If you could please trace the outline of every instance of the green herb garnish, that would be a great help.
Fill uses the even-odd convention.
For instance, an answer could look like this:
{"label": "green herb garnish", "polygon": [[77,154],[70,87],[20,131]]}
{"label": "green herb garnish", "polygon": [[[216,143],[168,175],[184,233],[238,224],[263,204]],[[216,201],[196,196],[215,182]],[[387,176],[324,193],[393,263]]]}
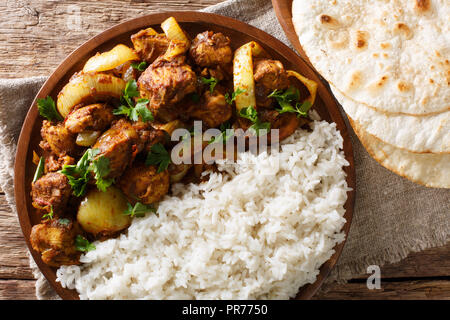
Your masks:
{"label": "green herb garnish", "polygon": [[135,104],[133,98],[138,97],[139,93],[136,81],[134,80],[128,81],[122,96],[121,99],[122,104],[118,108],[113,110],[113,115],[124,115],[133,121],[138,121],[140,117],[143,122],[152,121],[155,120],[152,113],[147,107],[148,102],[149,104],[149,99],[138,99],[136,105]]}
{"label": "green herb garnish", "polygon": [[308,100],[302,103],[298,101],[300,98],[300,94],[298,89],[292,86],[284,91],[280,90],[275,90],[267,97],[271,98],[275,98],[280,107],[276,109],[280,114],[288,112],[295,113],[299,116],[307,117],[309,108],[310,109],[312,105]]}
{"label": "green herb garnish", "polygon": [[165,171],[168,167],[168,166],[171,162],[170,155],[163,145],[161,143],[157,143],[151,147],[151,152],[148,153],[147,157],[145,162],[147,166],[152,165],[159,165],[157,172],[158,173]]}
{"label": "green herb garnish", "polygon": [[85,252],[91,251],[96,249],[95,245],[94,245],[91,243],[84,237],[80,235],[77,235],[75,239],[75,246],[78,251]]}
{"label": "green herb garnish", "polygon": [[44,171],[45,161],[44,157],[40,157],[40,159],[38,163],[37,168],[35,172],[35,174],[32,182],[35,182],[43,175]]}
{"label": "green herb garnish", "polygon": [[53,206],[50,207],[50,212],[47,213],[42,216],[42,219],[52,220],[54,217]]}
{"label": "green herb garnish", "polygon": [[248,106],[250,107],[242,108],[239,112],[240,116],[249,120],[253,123],[252,124],[249,128],[249,130],[253,132],[256,136],[260,136],[260,130],[265,130],[269,131],[271,126],[270,122],[261,122],[259,118],[256,109],[252,106]]}
{"label": "green herb garnish", "polygon": [[235,100],[237,96],[238,95],[247,91],[244,89],[237,88],[231,95],[231,97],[229,93],[226,93],[225,95],[225,99],[227,103],[231,105]]}
{"label": "green herb garnish", "polygon": [[127,205],[127,209],[124,211],[123,215],[128,215],[132,217],[143,217],[146,213],[151,212],[156,212],[156,210],[153,206],[149,205],[146,205],[139,202],[137,202],[134,206],[134,208],[129,202]]}
{"label": "green herb garnish", "polygon": [[103,156],[98,159],[92,161],[88,169],[90,171],[91,171],[95,174],[96,184],[98,189],[103,192],[106,192],[106,189],[111,186],[114,181],[114,179],[105,179],[105,177],[109,174],[110,170],[109,164],[110,162],[109,158],[103,157]]}
{"label": "green herb garnish", "polygon": [[137,70],[142,72],[143,71],[147,68],[147,62],[143,61],[142,62],[138,63],[140,62],[135,62],[131,63],[132,68],[136,69]]}
{"label": "green herb garnish", "polygon": [[215,87],[219,81],[219,80],[211,76],[209,79],[205,78],[206,77],[201,77],[200,80],[201,80],[203,84],[209,85],[209,89],[211,94],[213,93]]}
{"label": "green herb garnish", "polygon": [[49,96],[48,96],[44,99],[39,99],[37,100],[37,104],[40,115],[50,121],[56,120],[57,121],[62,121],[63,117],[58,113],[54,100]]}
{"label": "green herb garnish", "polygon": [[110,172],[109,163],[109,159],[103,156],[100,157],[94,160],[94,157],[98,155],[100,151],[97,149],[88,149],[77,163],[76,165],[64,165],[63,169],[59,172],[65,175],[68,179],[74,195],[78,197],[83,196],[86,191],[87,185],[90,179],[90,174],[92,171],[95,175],[96,183],[98,189],[104,192],[114,181],[113,179],[103,179]]}

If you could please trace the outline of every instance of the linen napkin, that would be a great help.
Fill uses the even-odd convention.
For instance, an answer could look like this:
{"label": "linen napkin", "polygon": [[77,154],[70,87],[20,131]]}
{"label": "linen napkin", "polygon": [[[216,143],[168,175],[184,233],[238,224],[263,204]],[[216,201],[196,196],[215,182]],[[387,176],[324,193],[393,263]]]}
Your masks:
{"label": "linen napkin", "polygon": [[[353,220],[349,235],[339,261],[327,279],[324,289],[334,281],[343,282],[356,276],[365,273],[369,265],[381,266],[386,263],[394,263],[406,257],[409,253],[436,246],[443,246],[449,239],[450,201],[450,190],[426,188],[415,184],[385,169],[369,156],[350,127],[348,125],[354,150],[356,177],[356,197]],[[17,140],[24,117],[35,95],[45,80],[44,76],[26,79],[0,80],[0,186],[5,193],[12,210],[15,212],[13,189],[13,165]],[[231,0],[207,8],[203,11],[216,13],[241,20],[265,31],[290,46],[275,16],[270,0]],[[37,279],[36,294],[39,299],[56,299],[56,295],[32,261],[31,262]],[[341,111],[346,120],[345,113]]]}

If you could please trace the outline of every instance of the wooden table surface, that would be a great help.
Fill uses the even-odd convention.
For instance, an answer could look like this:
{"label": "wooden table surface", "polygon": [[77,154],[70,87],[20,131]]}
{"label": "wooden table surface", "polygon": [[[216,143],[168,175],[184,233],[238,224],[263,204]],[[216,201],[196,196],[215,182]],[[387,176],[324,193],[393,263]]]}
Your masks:
{"label": "wooden table surface", "polygon": [[[0,2],[0,78],[13,78],[44,75],[49,75],[65,56],[85,41],[109,27],[131,18],[150,13],[173,10],[196,10],[221,2],[220,0],[200,0],[196,1],[168,0],[134,0],[120,1],[116,0],[100,1],[92,0],[70,1],[40,0],[5,0]],[[326,292],[320,292],[315,298],[324,299],[450,299],[450,243],[449,245],[411,254],[399,263],[383,266],[381,270],[381,290],[368,290],[366,283],[367,275],[363,274],[343,285],[334,285]],[[28,265],[27,249],[20,228],[6,202],[4,194],[0,192],[0,299],[35,299],[34,289],[35,281]]]}

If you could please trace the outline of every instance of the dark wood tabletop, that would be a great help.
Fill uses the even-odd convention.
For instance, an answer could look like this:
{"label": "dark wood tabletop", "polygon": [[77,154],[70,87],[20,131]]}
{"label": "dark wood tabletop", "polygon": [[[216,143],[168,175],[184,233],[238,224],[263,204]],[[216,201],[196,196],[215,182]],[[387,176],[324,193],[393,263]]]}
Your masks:
{"label": "dark wood tabletop", "polygon": [[[170,0],[129,0],[125,1],[113,0],[102,1],[94,0],[63,1],[41,0],[5,0],[0,3],[0,78],[12,78],[49,75],[66,56],[81,44],[93,36],[118,23],[139,16],[156,12],[175,10],[196,10],[221,2],[221,0],[198,0],[194,1]],[[345,284],[332,285],[326,292],[320,291],[314,298],[319,299],[450,299],[450,245],[428,249],[418,253],[413,253],[398,263],[381,266],[381,289],[368,290],[366,283],[368,274],[359,275]],[[0,299],[35,299],[35,281],[28,263],[28,251],[16,218],[7,205],[5,195],[0,192]]]}

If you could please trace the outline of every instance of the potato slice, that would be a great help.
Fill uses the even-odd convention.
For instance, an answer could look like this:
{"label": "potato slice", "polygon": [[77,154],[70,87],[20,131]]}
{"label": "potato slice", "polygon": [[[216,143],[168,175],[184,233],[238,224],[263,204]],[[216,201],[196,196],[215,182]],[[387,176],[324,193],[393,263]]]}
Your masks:
{"label": "potato slice", "polygon": [[96,236],[106,237],[111,236],[129,226],[131,222],[130,216],[123,214],[127,208],[127,201],[124,195],[118,188],[111,186],[105,192],[99,191],[97,188],[90,190],[78,208],[77,220],[84,230]]}
{"label": "potato slice", "polygon": [[95,71],[98,72],[104,71],[111,70],[119,66],[128,61],[132,61],[139,60],[139,57],[135,51],[123,44],[119,44],[109,51],[101,53],[98,53],[87,61],[83,69],[83,73]]}
{"label": "potato slice", "polygon": [[57,104],[57,108],[60,114],[65,118],[73,109],[76,105],[89,100],[91,102],[97,101],[101,99],[106,99],[111,97],[119,99],[126,85],[125,81],[111,75],[92,72],[88,73],[79,73],[74,75],[61,91],[58,95]]}

